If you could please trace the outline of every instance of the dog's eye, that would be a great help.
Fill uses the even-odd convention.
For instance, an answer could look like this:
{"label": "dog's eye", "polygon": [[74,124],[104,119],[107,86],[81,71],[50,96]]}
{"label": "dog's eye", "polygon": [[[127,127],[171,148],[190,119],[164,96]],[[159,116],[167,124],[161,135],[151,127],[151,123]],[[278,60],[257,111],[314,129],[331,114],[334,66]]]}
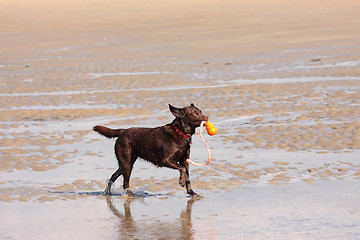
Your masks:
{"label": "dog's eye", "polygon": [[192,116],[197,117],[199,117],[201,114],[201,112],[194,112],[193,111]]}

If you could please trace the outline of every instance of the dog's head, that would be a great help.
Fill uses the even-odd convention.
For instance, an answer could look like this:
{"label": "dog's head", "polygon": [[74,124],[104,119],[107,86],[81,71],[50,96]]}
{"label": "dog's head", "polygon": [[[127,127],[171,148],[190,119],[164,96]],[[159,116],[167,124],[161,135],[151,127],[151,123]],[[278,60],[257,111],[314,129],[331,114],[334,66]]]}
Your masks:
{"label": "dog's head", "polygon": [[193,132],[197,126],[198,127],[199,127],[202,121],[208,121],[208,117],[202,113],[202,111],[198,108],[192,103],[190,105],[183,108],[178,108],[173,106],[169,104],[169,108],[173,115],[181,122],[183,127],[185,131],[190,130],[189,132]]}

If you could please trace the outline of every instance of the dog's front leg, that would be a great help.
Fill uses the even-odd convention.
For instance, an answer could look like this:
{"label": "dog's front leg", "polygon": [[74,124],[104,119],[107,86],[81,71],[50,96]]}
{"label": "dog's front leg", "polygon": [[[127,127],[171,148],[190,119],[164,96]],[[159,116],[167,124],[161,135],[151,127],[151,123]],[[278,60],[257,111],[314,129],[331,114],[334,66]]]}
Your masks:
{"label": "dog's front leg", "polygon": [[185,161],[184,164],[186,170],[184,176],[185,174],[185,183],[186,189],[188,194],[193,197],[198,196],[192,189],[190,181],[189,172],[189,163]]}
{"label": "dog's front leg", "polygon": [[197,196],[197,194],[192,190],[190,181],[188,173],[188,170],[184,167],[179,169],[180,173],[179,183],[182,187],[186,186],[187,193],[191,196]]}
{"label": "dog's front leg", "polygon": [[187,193],[192,196],[197,196],[197,195],[191,188],[191,186],[189,178],[189,170],[188,172],[189,165],[186,161],[179,163],[181,162],[175,162],[173,161],[173,157],[171,157],[164,160],[163,159],[164,166],[174,169],[177,169],[180,173],[179,184],[183,187],[185,187],[186,185]]}
{"label": "dog's front leg", "polygon": [[189,180],[186,184],[186,185],[187,192],[190,196],[195,197],[199,195],[192,190],[190,181]]}
{"label": "dog's front leg", "polygon": [[180,168],[178,169],[180,173],[179,182],[179,184],[183,187],[185,187],[186,181],[188,180],[186,176],[187,176],[186,173],[186,169],[184,168]]}
{"label": "dog's front leg", "polygon": [[179,182],[179,184],[183,187],[188,184],[189,181],[190,183],[189,176],[189,165],[185,160],[184,163],[180,163],[179,166],[180,168],[178,169],[180,173]]}

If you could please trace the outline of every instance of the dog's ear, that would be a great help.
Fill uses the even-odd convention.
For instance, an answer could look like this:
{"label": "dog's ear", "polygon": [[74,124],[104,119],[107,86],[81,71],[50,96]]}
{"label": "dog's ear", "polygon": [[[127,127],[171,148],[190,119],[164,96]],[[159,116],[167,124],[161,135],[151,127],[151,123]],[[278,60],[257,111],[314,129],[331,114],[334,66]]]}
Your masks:
{"label": "dog's ear", "polygon": [[171,112],[174,116],[178,118],[182,118],[183,117],[185,113],[185,109],[183,108],[177,108],[173,106],[170,104],[169,103],[169,108]]}
{"label": "dog's ear", "polygon": [[190,105],[191,107],[195,107],[195,106],[192,102]]}

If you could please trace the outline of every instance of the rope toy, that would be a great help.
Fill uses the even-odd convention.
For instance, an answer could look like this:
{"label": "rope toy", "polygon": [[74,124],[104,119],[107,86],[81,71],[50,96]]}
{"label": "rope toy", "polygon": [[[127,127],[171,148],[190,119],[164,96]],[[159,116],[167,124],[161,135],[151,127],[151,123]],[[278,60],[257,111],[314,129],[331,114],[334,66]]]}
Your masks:
{"label": "rope toy", "polygon": [[202,130],[204,125],[206,125],[206,128],[209,135],[212,136],[216,134],[217,132],[217,130],[211,122],[207,121],[208,122],[202,121],[200,127],[200,137],[203,143],[206,145],[208,153],[208,162],[205,164],[200,164],[193,161],[189,159],[186,160],[187,162],[192,164],[196,166],[206,166],[210,164],[211,160],[211,153],[208,145],[205,141],[202,135]]}

